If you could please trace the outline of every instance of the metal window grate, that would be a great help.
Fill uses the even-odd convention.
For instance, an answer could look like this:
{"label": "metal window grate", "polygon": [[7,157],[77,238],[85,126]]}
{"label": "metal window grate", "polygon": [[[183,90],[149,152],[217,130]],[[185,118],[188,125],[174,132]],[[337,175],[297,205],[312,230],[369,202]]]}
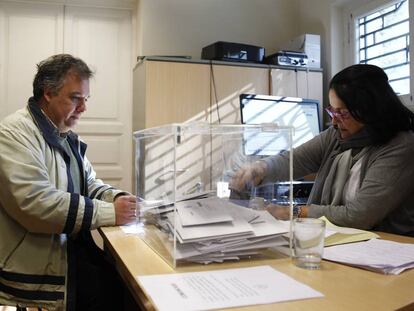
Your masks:
{"label": "metal window grate", "polygon": [[389,77],[389,81],[394,90],[398,94],[410,94],[410,70],[409,47],[409,16],[408,1],[404,0],[359,18],[357,20],[359,44],[359,63],[373,64],[383,68]]}

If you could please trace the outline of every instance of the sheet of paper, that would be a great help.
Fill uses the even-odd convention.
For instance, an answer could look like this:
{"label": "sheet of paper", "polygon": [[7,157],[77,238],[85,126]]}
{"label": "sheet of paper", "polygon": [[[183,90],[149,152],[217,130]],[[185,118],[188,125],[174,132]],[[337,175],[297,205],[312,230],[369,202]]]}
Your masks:
{"label": "sheet of paper", "polygon": [[323,258],[329,260],[354,265],[372,270],[377,270],[389,274],[397,274],[408,268],[412,268],[414,265],[414,244],[401,243],[390,241],[377,239],[373,239],[365,242],[353,243],[329,247],[324,249],[324,253]]}
{"label": "sheet of paper", "polygon": [[323,297],[322,294],[284,274],[277,271],[269,266],[259,266],[249,268],[231,269],[189,273],[143,276],[137,278],[154,302],[159,311],[172,311],[207,310],[261,304],[266,304],[292,300]]}
{"label": "sheet of paper", "polygon": [[226,206],[223,203],[223,201],[217,198],[207,198],[205,199],[201,199],[184,201],[176,203],[177,210],[182,226],[190,226],[208,224],[223,222],[231,222],[233,219],[231,215],[227,212]]}
{"label": "sheet of paper", "polygon": [[[288,232],[289,230],[282,221],[275,219],[269,212],[265,211],[255,211],[258,217],[252,221],[249,222],[253,229],[254,235],[257,237],[271,235],[280,234]],[[247,211],[249,209],[243,208]]]}
{"label": "sheet of paper", "polygon": [[180,216],[175,219],[172,213],[167,216],[172,227],[175,222],[179,240],[183,243],[196,242],[198,241],[228,236],[254,236],[252,227],[244,218],[240,211],[244,207],[239,207],[233,204],[229,204],[225,208],[234,220],[230,222],[215,223],[201,226],[188,226],[184,227],[181,222]]}

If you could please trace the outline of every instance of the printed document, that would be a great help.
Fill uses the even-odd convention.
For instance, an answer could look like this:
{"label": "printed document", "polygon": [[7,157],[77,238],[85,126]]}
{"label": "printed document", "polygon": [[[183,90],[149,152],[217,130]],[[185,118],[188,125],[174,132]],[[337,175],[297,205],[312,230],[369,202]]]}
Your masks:
{"label": "printed document", "polygon": [[208,310],[251,305],[275,303],[285,301],[322,297],[321,293],[268,266],[258,266],[248,268],[232,269],[187,273],[143,276],[136,278],[144,287],[146,292],[150,295],[158,310],[162,311],[166,310],[171,311]]}
{"label": "printed document", "polygon": [[212,197],[214,198],[210,198],[184,201],[176,203],[177,212],[180,218],[180,221],[183,227],[187,226],[191,226],[224,222],[230,222],[234,219],[227,210],[226,207],[225,201]]}
{"label": "printed document", "polygon": [[329,247],[324,249],[324,253],[323,258],[329,260],[351,265],[366,269],[388,274],[398,274],[407,269],[414,268],[414,244],[401,243],[390,241],[377,239],[373,239],[365,242],[353,243]]}

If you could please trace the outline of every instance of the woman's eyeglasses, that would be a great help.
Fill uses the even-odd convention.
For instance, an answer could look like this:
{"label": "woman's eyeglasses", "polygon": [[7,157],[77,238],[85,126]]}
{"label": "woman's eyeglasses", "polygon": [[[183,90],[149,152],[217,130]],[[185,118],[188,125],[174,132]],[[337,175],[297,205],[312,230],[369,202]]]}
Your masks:
{"label": "woman's eyeglasses", "polygon": [[336,119],[341,120],[348,119],[350,116],[350,112],[346,109],[335,109],[331,106],[328,106],[325,110],[331,118],[338,118]]}

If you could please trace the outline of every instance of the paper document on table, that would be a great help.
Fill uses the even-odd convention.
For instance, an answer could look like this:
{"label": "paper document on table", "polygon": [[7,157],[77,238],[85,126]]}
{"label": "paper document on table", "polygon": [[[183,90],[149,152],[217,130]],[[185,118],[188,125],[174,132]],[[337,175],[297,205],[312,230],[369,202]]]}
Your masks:
{"label": "paper document on table", "polygon": [[334,246],[325,248],[323,258],[329,260],[351,265],[387,274],[398,274],[407,269],[414,267],[414,244],[401,243],[390,241],[377,239],[373,239],[368,241]]}
{"label": "paper document on table", "polygon": [[166,310],[171,311],[208,310],[251,305],[275,303],[285,301],[323,297],[321,293],[268,266],[257,266],[257,267],[199,272],[161,275],[142,276],[136,277],[154,302],[158,310],[162,311]]}
{"label": "paper document on table", "polygon": [[226,208],[224,201],[214,197],[213,198],[209,198],[193,200],[189,200],[176,203],[177,210],[182,226],[190,226],[208,224],[224,222],[230,222],[234,219],[230,214]]}
{"label": "paper document on table", "polygon": [[352,228],[344,227],[340,227],[333,224],[325,217],[321,217],[321,219],[325,220],[326,224],[325,246],[329,246],[349,243],[363,241],[380,237],[373,232]]}

